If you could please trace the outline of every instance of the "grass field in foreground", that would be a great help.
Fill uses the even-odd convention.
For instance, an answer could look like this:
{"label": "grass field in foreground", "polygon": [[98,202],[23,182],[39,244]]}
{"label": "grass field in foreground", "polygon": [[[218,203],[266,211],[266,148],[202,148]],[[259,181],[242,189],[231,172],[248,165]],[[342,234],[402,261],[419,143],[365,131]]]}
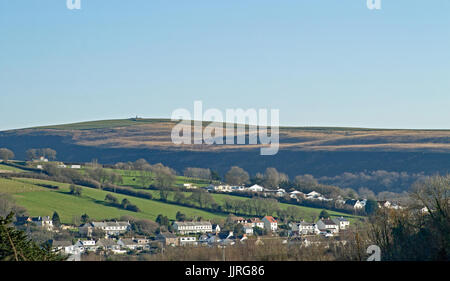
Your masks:
{"label": "grass field in foreground", "polygon": [[[191,208],[173,205],[150,200],[117,194],[113,194],[120,200],[126,198],[142,210],[138,213],[120,209],[115,207],[107,206],[104,202],[105,195],[111,192],[84,187],[82,187],[82,196],[79,197],[69,194],[69,185],[50,181],[31,179],[18,179],[10,180],[0,179],[0,193],[3,192],[12,194],[18,205],[25,207],[31,216],[43,216],[52,215],[54,211],[57,211],[63,223],[71,223],[74,216],[80,216],[86,212],[93,219],[104,219],[119,218],[124,215],[129,215],[134,217],[155,220],[158,214],[163,214],[167,216],[171,219],[175,219],[175,215],[179,211],[190,217],[200,216],[206,219],[214,219],[225,218],[223,216],[204,211]],[[48,189],[34,185],[36,183],[41,183],[59,186],[60,190],[54,190]]]}

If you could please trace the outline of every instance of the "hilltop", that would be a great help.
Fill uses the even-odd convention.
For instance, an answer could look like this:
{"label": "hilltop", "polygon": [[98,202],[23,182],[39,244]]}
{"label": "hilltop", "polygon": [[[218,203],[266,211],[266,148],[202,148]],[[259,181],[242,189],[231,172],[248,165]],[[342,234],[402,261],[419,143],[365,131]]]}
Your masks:
{"label": "hilltop", "polygon": [[333,177],[347,172],[354,173],[382,170],[399,172],[432,174],[437,173],[445,174],[450,172],[450,130],[408,130],[318,127],[280,127],[280,151],[274,156],[259,156],[260,145],[176,145],[172,143],[170,135],[172,127],[177,123],[167,119],[133,119],[107,120],[13,130],[0,132],[0,147],[6,147],[13,150],[17,158],[24,159],[26,150],[30,148],[51,147],[57,151],[59,160],[70,162],[87,162],[95,159],[104,164],[131,161],[144,158],[151,163],[161,162],[181,172],[185,167],[201,167],[214,169],[223,175],[230,166],[237,165],[253,174],[264,171],[268,167],[274,167],[292,177],[301,174],[311,174],[317,177]]}

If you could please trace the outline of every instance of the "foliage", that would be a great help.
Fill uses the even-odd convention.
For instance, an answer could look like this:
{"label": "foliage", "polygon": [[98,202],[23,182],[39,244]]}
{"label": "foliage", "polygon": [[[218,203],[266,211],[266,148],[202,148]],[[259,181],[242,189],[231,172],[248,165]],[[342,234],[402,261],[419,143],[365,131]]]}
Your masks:
{"label": "foliage", "polygon": [[10,226],[14,215],[14,213],[10,213],[6,218],[0,216],[0,261],[61,261],[66,258],[52,252],[49,246],[43,247],[39,246],[34,242],[28,239],[26,233]]}
{"label": "foliage", "polygon": [[10,159],[14,158],[15,156],[13,152],[13,151],[10,150],[6,148],[0,148],[0,159],[4,161],[5,162],[6,162]]}

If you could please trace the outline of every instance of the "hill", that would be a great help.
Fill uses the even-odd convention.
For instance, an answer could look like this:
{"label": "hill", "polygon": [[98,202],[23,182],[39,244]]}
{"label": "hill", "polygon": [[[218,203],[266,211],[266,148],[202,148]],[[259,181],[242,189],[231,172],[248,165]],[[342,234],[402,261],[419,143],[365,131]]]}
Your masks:
{"label": "hill", "polygon": [[316,177],[333,177],[346,173],[358,173],[382,170],[392,172],[421,173],[430,174],[439,173],[444,174],[450,172],[450,130],[402,130],[353,128],[287,127],[280,127],[280,150],[275,156],[260,156],[260,145],[176,145],[172,143],[170,135],[172,128],[176,123],[166,119],[138,119],[108,120],[14,130],[0,132],[0,147],[11,148],[19,159],[24,159],[26,150],[30,148],[50,147],[57,151],[59,160],[67,162],[87,162],[97,158],[100,163],[109,164],[119,162],[134,161],[142,157],[152,163],[162,162],[180,172],[187,167],[196,167],[211,168],[223,175],[231,166],[238,165],[253,174],[264,171],[268,167],[274,167],[287,174],[292,178],[300,174],[311,174]]}
{"label": "hill", "polygon": [[[82,194],[80,197],[69,194],[69,185],[53,181],[24,178],[11,178],[13,179],[0,178],[0,194],[3,193],[11,194],[19,206],[25,207],[28,213],[32,216],[43,216],[52,215],[54,211],[57,211],[63,223],[71,223],[74,216],[78,217],[86,213],[90,218],[100,220],[118,218],[122,216],[127,215],[137,218],[149,219],[154,221],[159,214],[163,214],[170,219],[175,219],[178,210],[190,217],[201,217],[205,219],[225,219],[227,215],[213,213],[199,209],[166,203],[154,200],[144,199],[81,186]],[[122,209],[105,204],[104,199],[107,194],[112,194],[121,201],[126,198],[131,202],[139,207],[140,212],[134,212]],[[309,221],[313,217],[317,217],[323,209],[300,206],[295,206],[300,212],[304,219]],[[245,198],[222,194],[213,194],[214,199],[221,205],[226,198],[231,198],[239,200],[245,200]],[[352,222],[358,222],[360,217],[329,210],[328,213],[332,216],[345,216]],[[155,199],[159,199],[159,192],[155,191],[146,191],[151,193]],[[281,210],[293,205],[279,203]],[[59,189],[49,189],[42,186],[46,185],[57,186]],[[188,192],[185,196],[189,196]]]}

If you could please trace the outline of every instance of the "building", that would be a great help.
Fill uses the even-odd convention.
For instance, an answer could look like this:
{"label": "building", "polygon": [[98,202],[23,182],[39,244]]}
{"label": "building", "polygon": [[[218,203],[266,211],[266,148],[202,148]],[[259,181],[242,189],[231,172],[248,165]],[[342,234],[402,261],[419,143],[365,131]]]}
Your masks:
{"label": "building", "polygon": [[182,246],[192,245],[195,246],[198,244],[196,237],[179,237],[179,244]]}
{"label": "building", "polygon": [[118,244],[116,240],[110,239],[99,239],[97,242],[97,246],[102,249],[106,251],[111,251],[116,254],[121,254],[126,252],[127,251],[121,250],[121,246]]}
{"label": "building", "polygon": [[217,225],[213,226],[213,232],[217,234],[220,233],[221,229],[218,223]]}
{"label": "building", "polygon": [[245,235],[253,235],[254,232],[253,227],[251,223],[245,223],[243,227]]}
{"label": "building", "polygon": [[290,224],[292,232],[295,234],[302,235],[310,235],[317,234],[320,232],[318,228],[317,224],[305,222],[306,221],[303,221],[299,223],[292,223]]}
{"label": "building", "polygon": [[249,191],[254,192],[262,192],[264,191],[264,187],[260,186],[256,184],[246,189]]}
{"label": "building", "polygon": [[84,235],[89,237],[92,236],[92,232],[95,228],[96,229],[104,231],[106,235],[118,235],[124,233],[128,230],[130,226],[129,222],[121,221],[118,222],[116,221],[113,222],[96,222],[86,223],[79,227],[79,230],[80,234]]}
{"label": "building", "polygon": [[156,240],[160,241],[166,246],[179,246],[179,241],[178,237],[174,234],[170,233],[161,233],[156,236]]}
{"label": "building", "polygon": [[75,251],[75,247],[71,241],[66,240],[58,241],[54,240],[53,242],[52,240],[52,247],[53,251],[69,255],[74,253]]}
{"label": "building", "polygon": [[219,185],[214,187],[214,190],[218,192],[231,192],[233,191],[232,186],[226,185]]}
{"label": "building", "polygon": [[174,222],[173,226],[176,232],[177,232],[183,235],[187,234],[204,233],[212,232],[212,225],[210,222],[202,221],[200,222]]}
{"label": "building", "polygon": [[34,217],[26,219],[28,220],[26,221],[31,222],[38,226],[46,229],[49,230],[53,229],[53,224],[52,219],[48,216],[42,217],[38,216],[40,217]]}
{"label": "building", "polygon": [[95,241],[93,240],[78,240],[76,244],[74,245],[80,249],[80,252],[95,251],[98,249],[98,246],[97,246]]}
{"label": "building", "polygon": [[276,196],[278,197],[282,197],[286,195],[286,191],[283,189],[279,188],[276,192]]}
{"label": "building", "polygon": [[196,189],[199,188],[191,183],[184,183],[183,186],[184,188],[189,189]]}
{"label": "building", "polygon": [[242,217],[240,217],[232,216],[231,219],[234,222],[232,223],[239,224],[244,224],[246,223],[246,219]]}
{"label": "building", "polygon": [[248,222],[252,224],[252,227],[258,227],[262,229],[264,229],[264,222],[262,221],[258,218],[251,218]]}
{"label": "building", "polygon": [[330,219],[321,219],[316,223],[319,230],[323,232],[338,233],[339,231],[339,226],[335,222]]}
{"label": "building", "polygon": [[242,186],[233,186],[231,187],[233,192],[240,192],[245,191],[245,188]]}
{"label": "building", "polygon": [[273,232],[277,231],[278,227],[278,224],[276,220],[271,216],[265,216],[262,221],[264,222],[264,227],[267,231],[271,231]]}
{"label": "building", "polygon": [[32,162],[46,162],[50,161],[46,158],[42,156],[37,159],[32,159]]}
{"label": "building", "polygon": [[363,200],[357,200],[355,204],[354,205],[354,209],[361,209],[365,208],[365,207],[367,200],[365,199]]}
{"label": "building", "polygon": [[307,194],[306,195],[307,198],[309,199],[316,198],[320,196],[321,196],[321,194],[315,191],[313,191]]}
{"label": "building", "polygon": [[122,240],[122,238],[118,240],[117,244],[123,249],[134,250],[143,249],[145,246],[145,244],[141,244],[135,239],[123,238]]}
{"label": "building", "polygon": [[348,228],[350,224],[350,222],[346,219],[341,216],[340,218],[333,218],[332,221],[338,225],[339,229],[340,230],[344,230]]}

